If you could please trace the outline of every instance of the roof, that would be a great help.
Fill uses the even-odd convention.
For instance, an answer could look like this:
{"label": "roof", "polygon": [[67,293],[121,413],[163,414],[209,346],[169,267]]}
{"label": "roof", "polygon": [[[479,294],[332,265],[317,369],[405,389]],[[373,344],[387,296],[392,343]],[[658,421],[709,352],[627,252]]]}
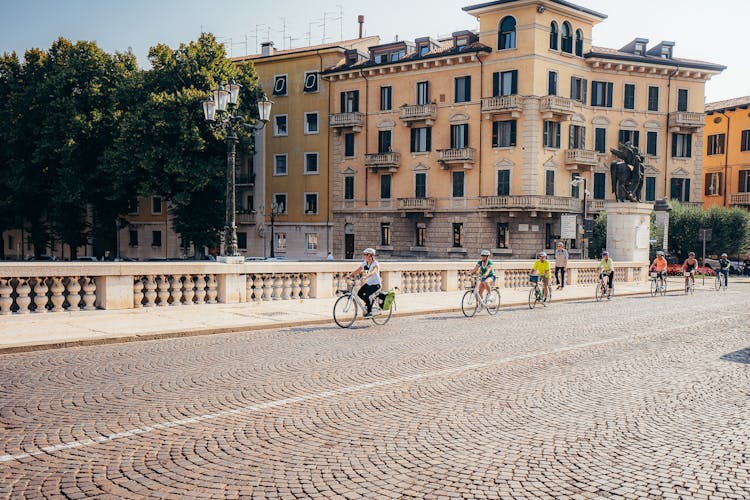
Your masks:
{"label": "roof", "polygon": [[723,71],[727,67],[717,64],[696,60],[677,58],[668,59],[657,56],[635,54],[615,49],[592,46],[590,51],[584,55],[584,58],[594,58],[598,57],[608,59],[672,66],[682,68],[688,68],[701,69],[711,71]]}
{"label": "roof", "polygon": [[339,41],[322,44],[283,50],[277,50],[272,54],[268,56],[264,56],[261,54],[254,54],[232,58],[233,61],[237,61],[252,60],[271,57],[295,54],[334,48],[338,48],[347,49],[360,44],[366,45],[377,44],[380,39],[377,35]]}
{"label": "roof", "polygon": [[708,103],[705,104],[705,112],[708,113],[723,111],[728,109],[730,110],[741,107],[746,108],[750,106],[750,96],[743,96],[745,97],[740,97]]}
{"label": "roof", "polygon": [[[553,3],[579,11],[602,19],[606,19],[607,15],[598,12],[569,2],[564,0],[547,0]],[[500,5],[514,2],[520,0],[493,0],[495,1],[484,2],[484,3],[467,6],[461,9],[467,12],[496,5]]]}

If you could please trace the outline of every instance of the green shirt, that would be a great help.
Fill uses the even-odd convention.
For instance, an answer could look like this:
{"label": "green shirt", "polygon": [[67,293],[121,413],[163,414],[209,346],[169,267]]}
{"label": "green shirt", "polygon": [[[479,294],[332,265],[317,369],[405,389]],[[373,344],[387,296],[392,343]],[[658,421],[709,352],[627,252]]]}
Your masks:
{"label": "green shirt", "polygon": [[[480,276],[485,276],[486,270],[492,266],[493,266],[493,262],[489,259],[487,260],[487,264],[488,265],[484,266],[481,259],[477,262],[477,266],[479,266],[480,274]],[[486,276],[494,276],[494,271],[492,271]]]}
{"label": "green shirt", "polygon": [[599,266],[602,270],[606,272],[610,272],[614,271],[614,265],[613,260],[610,258],[605,261],[605,259],[601,259]]}

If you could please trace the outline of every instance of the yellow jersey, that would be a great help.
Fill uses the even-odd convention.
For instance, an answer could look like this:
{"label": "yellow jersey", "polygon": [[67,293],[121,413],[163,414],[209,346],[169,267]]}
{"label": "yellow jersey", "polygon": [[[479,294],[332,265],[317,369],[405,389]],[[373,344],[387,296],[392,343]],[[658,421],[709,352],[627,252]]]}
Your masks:
{"label": "yellow jersey", "polygon": [[550,262],[545,259],[544,261],[538,260],[533,264],[533,270],[537,272],[541,277],[550,278],[551,276],[551,269]]}

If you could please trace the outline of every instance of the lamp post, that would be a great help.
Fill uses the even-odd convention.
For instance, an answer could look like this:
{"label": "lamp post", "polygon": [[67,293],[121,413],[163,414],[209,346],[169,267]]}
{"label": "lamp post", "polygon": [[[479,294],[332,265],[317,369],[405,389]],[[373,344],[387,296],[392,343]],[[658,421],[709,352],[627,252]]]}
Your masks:
{"label": "lamp post", "polygon": [[274,200],[271,205],[270,220],[271,218],[271,227],[270,250],[270,258],[275,258],[274,230],[275,217],[281,213],[283,213],[283,207],[280,207]]}
{"label": "lamp post", "polygon": [[[226,133],[227,155],[225,224],[223,229],[221,254],[224,262],[238,260],[236,222],[235,174],[236,154],[236,146],[238,142],[237,131],[245,122],[244,118],[236,113],[241,86],[233,81],[226,85],[220,85],[218,89],[213,91],[213,98],[203,101],[204,118],[212,127],[224,129]],[[257,103],[259,114],[259,120],[262,128],[269,119],[272,102],[264,95]]]}
{"label": "lamp post", "polygon": [[587,198],[588,194],[587,185],[587,178],[579,176],[571,181],[571,185],[576,186],[583,184],[583,218],[584,234],[584,238],[582,238],[582,256],[585,260],[587,257],[587,240],[585,237],[585,229],[587,217]]}

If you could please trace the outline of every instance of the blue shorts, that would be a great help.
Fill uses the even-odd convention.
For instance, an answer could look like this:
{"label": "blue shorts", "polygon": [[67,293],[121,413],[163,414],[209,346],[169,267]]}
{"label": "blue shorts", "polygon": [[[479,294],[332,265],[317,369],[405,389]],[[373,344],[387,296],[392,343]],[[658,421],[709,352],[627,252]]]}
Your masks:
{"label": "blue shorts", "polygon": [[483,282],[490,280],[494,281],[495,277],[494,275],[490,275],[485,277],[480,277],[480,281]]}

